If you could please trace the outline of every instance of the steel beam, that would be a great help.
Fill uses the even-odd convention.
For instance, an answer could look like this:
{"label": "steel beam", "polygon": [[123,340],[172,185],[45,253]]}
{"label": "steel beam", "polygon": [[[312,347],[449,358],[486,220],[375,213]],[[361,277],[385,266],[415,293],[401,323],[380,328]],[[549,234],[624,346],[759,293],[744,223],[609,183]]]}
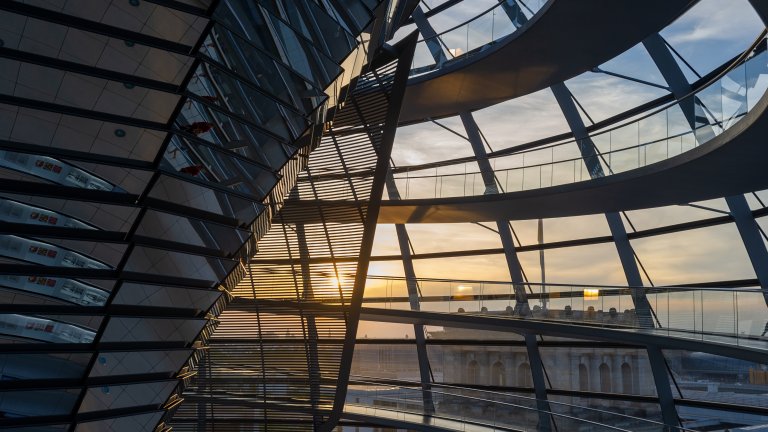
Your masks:
{"label": "steel beam", "polygon": [[337,388],[331,413],[328,420],[320,426],[319,432],[330,432],[335,428],[343,412],[351,371],[351,367],[354,354],[354,346],[360,318],[369,263],[374,240],[380,206],[385,185],[386,176],[389,169],[389,162],[411,65],[419,33],[413,32],[394,47],[398,52],[393,84],[389,95],[386,115],[380,143],[377,153],[377,158],[371,190],[371,198],[367,208],[363,236],[350,304],[350,309],[346,317],[347,322],[345,340],[341,356]]}
{"label": "steel beam", "polygon": [[[638,319],[641,326],[648,328],[654,328],[651,307],[644,292],[642,278],[635,258],[635,254],[629,241],[625,227],[619,213],[613,212],[605,215],[628,283]],[[588,133],[572,96],[565,83],[550,87],[575,138],[585,164],[592,178],[599,178],[605,175],[595,146]],[[669,380],[669,376],[660,350],[649,347],[647,351],[650,361],[651,369],[660,403],[664,423],[673,427],[680,426],[680,421],[675,408]]]}
{"label": "steel beam", "polygon": [[[529,307],[524,284],[525,280],[515,246],[510,226],[508,221],[498,220],[496,223],[508,268],[513,284],[516,299],[515,306],[515,313],[521,316],[530,315],[531,311]],[[544,370],[535,334],[527,332],[523,334],[526,344],[527,351],[538,408],[540,412],[539,426],[540,430],[549,430],[551,426],[551,417],[544,412],[549,410]],[[471,113],[465,111],[460,114],[467,136],[477,161],[487,193],[499,193],[493,169],[490,164],[478,127]]]}
{"label": "steel beam", "polygon": [[[404,224],[395,224],[399,248],[401,253],[410,307],[413,310],[420,310],[420,305],[419,301],[420,295],[411,253],[410,240],[407,230]],[[431,371],[426,344],[426,340],[424,326],[420,324],[414,324],[414,330],[422,391],[422,396],[425,413],[431,414],[435,412],[434,404],[431,391]],[[390,169],[386,178],[386,187],[390,200],[399,200],[401,198]]]}
{"label": "steel beam", "polygon": [[[703,103],[695,97],[687,97],[693,90],[664,40],[659,34],[653,34],[644,40],[643,44],[671,89],[672,93],[679,103],[689,125],[695,133],[697,139],[707,141],[715,136],[713,129],[702,124],[702,119],[706,119],[702,110]],[[762,239],[760,231],[744,195],[727,196],[725,199],[760,285],[764,289],[768,289],[768,250]],[[768,292],[764,292],[764,298],[768,306]]]}
{"label": "steel beam", "polygon": [[448,60],[442,48],[442,46],[436,32],[429,22],[420,5],[413,10],[412,15],[413,19],[425,42],[430,52],[438,67]]}
{"label": "steel beam", "polygon": [[519,28],[528,22],[528,20],[525,16],[520,6],[516,0],[501,0],[501,7],[507,15],[513,25],[517,28]]}

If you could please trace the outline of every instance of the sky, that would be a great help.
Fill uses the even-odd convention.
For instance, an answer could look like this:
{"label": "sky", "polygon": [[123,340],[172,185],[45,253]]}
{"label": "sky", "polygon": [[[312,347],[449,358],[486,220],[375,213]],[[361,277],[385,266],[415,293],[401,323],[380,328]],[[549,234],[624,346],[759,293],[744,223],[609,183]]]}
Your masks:
{"label": "sky", "polygon": [[[634,240],[632,244],[651,281],[658,285],[754,278],[754,273],[734,225],[730,224]],[[751,44],[764,27],[746,0],[703,0],[660,33],[702,76],[739,53]],[[493,151],[566,132],[568,127],[550,91],[547,89],[475,112],[474,116]],[[546,282],[570,284],[627,285],[614,244],[605,244],[546,250]],[[588,72],[565,83],[595,122],[663,95],[666,91],[655,87],[597,73]],[[432,123],[424,123],[398,129],[392,158],[398,167],[473,155],[466,140]],[[411,224],[407,227],[415,253],[502,247],[497,235],[486,228],[471,224]],[[417,277],[431,278],[509,281],[510,277],[503,255],[416,260],[414,264]],[[636,229],[645,229],[720,215],[727,207],[721,198],[700,204],[714,210],[677,206],[626,212]],[[544,220],[544,242],[610,235],[604,215],[577,217]],[[643,47],[639,45],[600,66],[604,70],[663,85],[664,80]],[[433,25],[438,32],[463,22],[475,11],[485,9],[494,2],[464,2],[434,17]],[[400,254],[393,225],[378,225],[373,256]],[[518,254],[523,268],[531,282],[542,282],[538,251]],[[537,221],[513,221],[512,225],[523,245],[537,243]],[[362,323],[360,336],[391,337],[393,331],[409,332],[409,327]],[[402,264],[398,261],[374,262],[370,264],[369,275],[403,276]],[[434,194],[434,183],[412,181],[410,194]],[[378,281],[369,281],[368,296],[385,294],[387,288]],[[474,163],[439,170],[440,174],[478,170]],[[457,117],[441,120],[443,125],[463,134],[463,127]],[[496,161],[497,170],[518,163],[510,159]],[[753,196],[747,196],[753,209],[761,206]],[[690,82],[698,77],[682,65]],[[759,196],[768,203],[768,194],[760,192]],[[425,3],[433,7],[441,2],[432,0]]]}

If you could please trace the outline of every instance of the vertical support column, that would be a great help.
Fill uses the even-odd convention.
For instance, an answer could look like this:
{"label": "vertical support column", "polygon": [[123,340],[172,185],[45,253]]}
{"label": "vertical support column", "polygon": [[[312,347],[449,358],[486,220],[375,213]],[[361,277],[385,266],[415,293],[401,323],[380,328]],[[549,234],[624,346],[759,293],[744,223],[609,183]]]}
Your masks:
{"label": "vertical support column", "polygon": [[411,13],[413,18],[419,31],[422,35],[425,42],[430,52],[438,67],[448,60],[443,50],[440,42],[434,29],[429,22],[424,13],[420,5]]}
{"label": "vertical support column", "polygon": [[[519,261],[508,221],[501,220],[496,222],[497,228],[504,251],[508,269],[512,280],[516,298],[515,313],[522,316],[530,315],[531,311],[529,307],[525,290],[522,267]],[[476,123],[471,113],[466,111],[459,114],[477,161],[486,190],[486,194],[498,192],[493,169],[488,160],[486,151]],[[539,410],[548,412],[550,408],[548,403],[544,371],[536,339],[536,335],[532,333],[523,333],[526,345],[535,393]],[[549,430],[551,426],[551,420],[549,415],[542,412],[540,416],[539,425],[540,430]]]}
{"label": "vertical support column", "polygon": [[321,425],[318,432],[330,432],[335,429],[341,417],[344,408],[350,377],[355,343],[360,317],[370,257],[373,245],[379,212],[389,166],[390,157],[399,119],[403,99],[417,40],[418,32],[413,32],[395,45],[398,61],[390,94],[389,94],[385,120],[379,146],[376,147],[377,157],[371,188],[370,198],[363,223],[363,236],[355,276],[353,292],[346,316],[346,328],[345,339],[341,357],[336,391],[332,409],[327,421]]}
{"label": "vertical support column", "polygon": [[[410,308],[416,311],[420,310],[419,293],[410,247],[410,239],[404,224],[395,224],[399,248],[401,253],[409,300]],[[431,391],[431,378],[430,367],[426,345],[424,326],[420,324],[414,324],[414,329],[418,362],[422,389],[422,397],[425,413],[430,414],[435,412],[434,404]],[[388,171],[386,179],[386,187],[390,200],[400,200],[401,198],[393,177],[391,171]]]}
{"label": "vertical support column", "polygon": [[750,260],[760,285],[763,289],[764,302],[768,305],[768,290],[764,290],[768,285],[768,251],[762,239],[758,225],[754,218],[746,200],[743,195],[738,195],[725,198],[741,238],[747,251]]}
{"label": "vertical support column", "polygon": [[524,15],[520,6],[516,0],[501,0],[501,7],[505,12],[514,26],[518,28],[527,23],[528,19]]}
{"label": "vertical support column", "polygon": [[[707,141],[714,137],[714,131],[708,126],[699,101],[693,97],[683,98],[691,92],[691,87],[686,78],[660,34],[654,34],[644,39],[643,44],[663,76],[675,98],[679,100],[684,116],[697,137],[703,141]],[[762,239],[756,222],[743,195],[724,197],[734,220],[760,285],[764,289],[768,288],[768,251]],[[768,10],[768,8],[763,6],[757,8],[758,12]],[[765,301],[768,306],[768,293],[764,293]]]}
{"label": "vertical support column", "polygon": [[[319,364],[318,335],[315,318],[312,313],[305,314],[303,310],[299,309],[300,315],[306,322],[306,333],[304,336],[308,367],[308,375],[310,391],[310,400],[313,409],[313,413],[315,413],[320,401],[320,390],[321,376]],[[314,294],[311,282],[311,269],[309,263],[310,258],[309,253],[309,246],[306,240],[306,231],[303,223],[297,223],[295,226],[298,244],[301,272],[302,275],[301,280],[303,284],[301,298],[309,300],[313,299]],[[313,418],[315,424],[321,424],[320,418]],[[312,414],[317,417],[317,414]],[[285,231],[285,224],[283,228]]]}
{"label": "vertical support column", "polygon": [[[542,247],[539,251],[539,256],[541,279],[541,296],[542,307],[545,311],[548,307],[548,299],[546,295],[547,291],[546,284],[545,252]],[[540,246],[544,243],[544,234],[543,219],[539,219],[537,226],[537,240]]]}
{"label": "vertical support column", "polygon": [[[630,290],[638,319],[638,324],[644,327],[653,327],[653,321],[651,308],[646,296],[640,272],[620,214],[614,212],[605,214]],[[592,178],[604,177],[604,173],[593,142],[587,133],[586,128],[569,91],[563,82],[551,87],[552,91],[577,142],[583,159]],[[653,347],[646,347],[658,396],[663,419],[665,424],[675,427],[680,424],[671,390],[671,385],[664,358],[660,350]]]}

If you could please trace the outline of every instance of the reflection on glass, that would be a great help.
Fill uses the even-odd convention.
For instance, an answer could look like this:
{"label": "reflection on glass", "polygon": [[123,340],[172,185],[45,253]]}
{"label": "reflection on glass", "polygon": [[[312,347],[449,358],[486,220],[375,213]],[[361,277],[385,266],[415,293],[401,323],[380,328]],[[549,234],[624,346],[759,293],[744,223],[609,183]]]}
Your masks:
{"label": "reflection on glass", "polygon": [[8,222],[36,225],[55,226],[82,229],[94,229],[93,227],[85,223],[59,213],[38,207],[32,206],[0,197],[0,220]]}
{"label": "reflection on glass", "polygon": [[0,150],[0,166],[29,174],[61,185],[73,187],[105,191],[124,192],[121,188],[115,186],[100,178],[81,169],[75,167],[69,164],[50,157]]}
{"label": "reflection on glass", "polygon": [[10,235],[0,235],[0,255],[12,258],[48,266],[56,266],[99,269],[109,269],[110,266],[73,251],[54,245],[38,241]]}
{"label": "reflection on glass", "polygon": [[0,333],[17,337],[32,339],[46,342],[65,343],[90,343],[94,340],[95,332],[73,325],[57,321],[25,315],[13,314],[2,314],[0,317]]}
{"label": "reflection on glass", "polygon": [[[573,151],[578,147],[573,139],[497,157],[495,161],[513,167],[494,171],[496,188],[485,186],[480,173],[475,172],[475,162],[463,164],[464,173],[456,173],[461,164],[425,169],[401,167],[395,178],[397,186],[405,198],[435,198],[457,196],[472,196],[491,193],[513,192],[555,186],[589,180],[599,176],[600,170],[607,175],[628,171],[668,159],[711,141],[745,117],[748,111],[763,97],[768,84],[768,51],[755,51],[740,64],[733,66],[716,79],[685,98],[645,115],[639,119],[591,134],[590,139],[599,153],[596,159],[586,159]],[[594,173],[586,169],[585,162],[594,167]],[[437,173],[441,168],[444,174]]]}

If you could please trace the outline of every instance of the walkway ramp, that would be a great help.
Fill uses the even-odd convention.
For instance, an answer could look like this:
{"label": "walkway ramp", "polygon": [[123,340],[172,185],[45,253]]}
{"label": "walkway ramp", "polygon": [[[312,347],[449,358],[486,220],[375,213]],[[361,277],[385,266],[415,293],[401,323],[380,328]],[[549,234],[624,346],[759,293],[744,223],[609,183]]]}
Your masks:
{"label": "walkway ramp", "polygon": [[429,118],[438,118],[455,115],[462,111],[472,111],[544,89],[583,73],[615,57],[671,23],[696,1],[692,0],[656,0],[634,1],[599,0],[551,0],[521,28],[507,37],[482,47],[481,52],[464,60],[452,61],[429,73],[410,78],[400,118],[401,124],[417,123]]}

